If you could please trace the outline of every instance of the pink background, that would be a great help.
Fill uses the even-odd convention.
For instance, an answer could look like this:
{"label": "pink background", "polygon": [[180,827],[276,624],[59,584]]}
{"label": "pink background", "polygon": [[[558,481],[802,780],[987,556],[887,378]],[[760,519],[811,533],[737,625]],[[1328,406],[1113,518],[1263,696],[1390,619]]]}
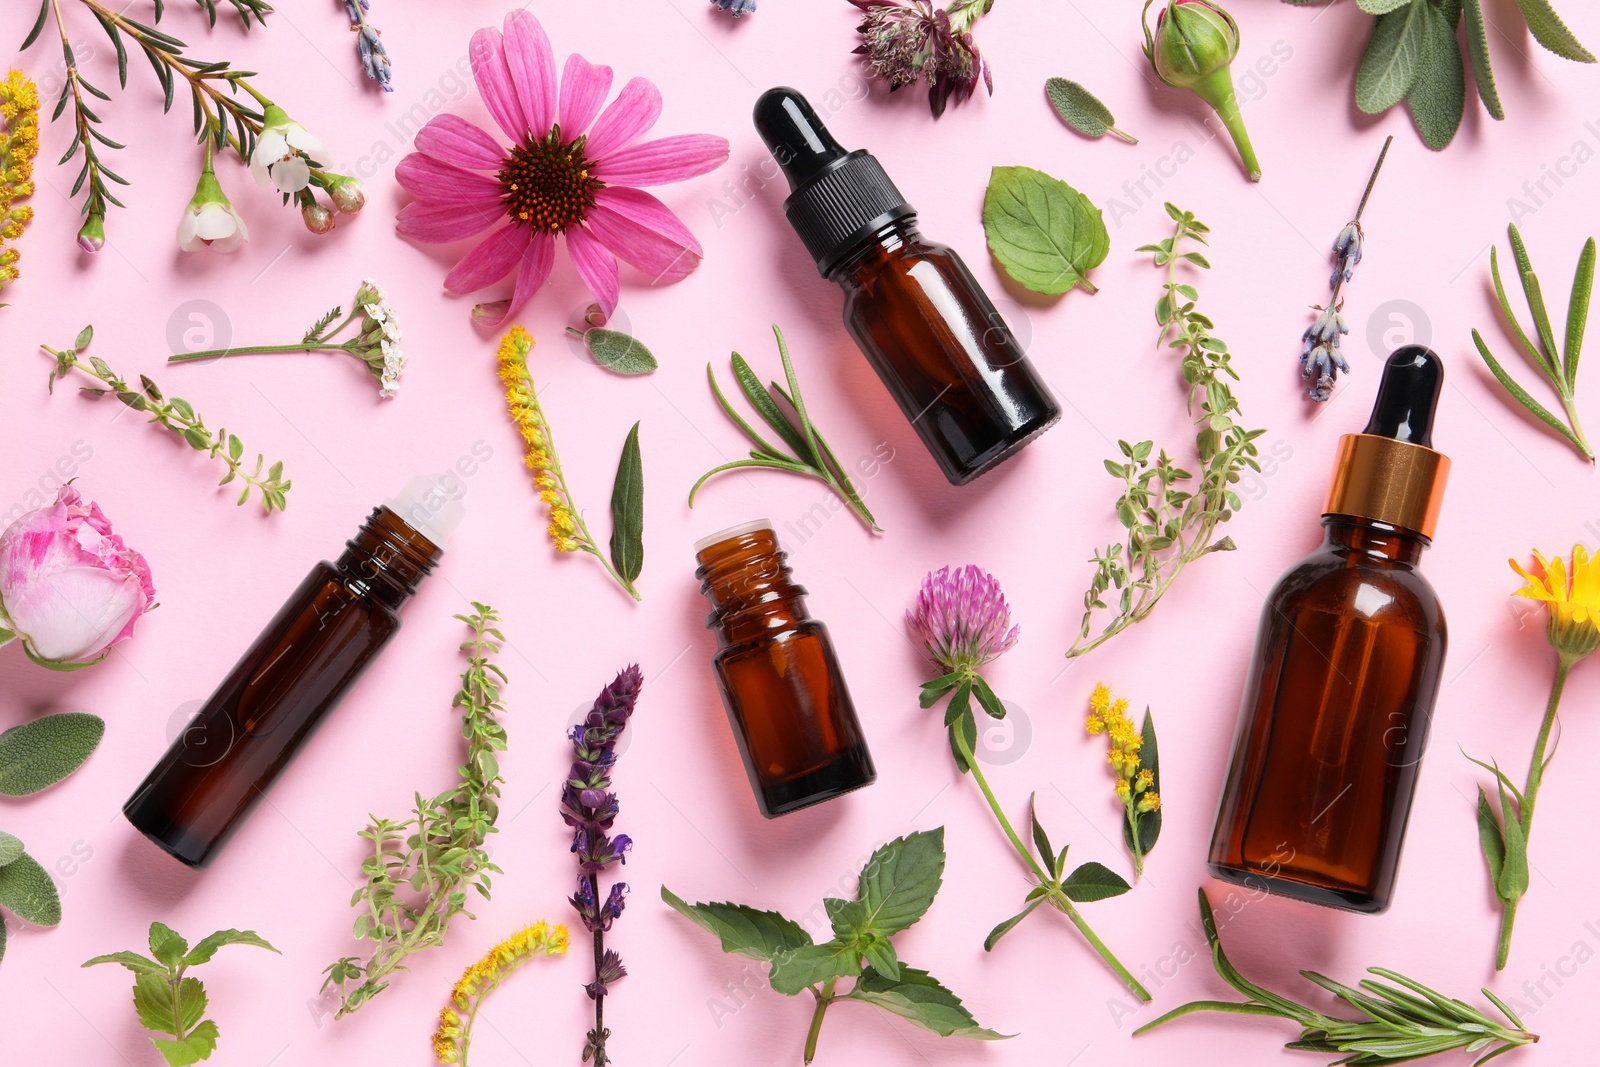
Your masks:
{"label": "pink background", "polygon": [[[0,651],[0,726],[60,709],[92,709],[109,723],[103,748],[78,775],[42,796],[0,803],[0,823],[58,874],[66,919],[53,931],[16,924],[0,979],[8,1062],[159,1063],[131,1013],[126,972],[77,967],[89,955],[139,946],[154,917],[195,938],[223,926],[254,927],[284,952],[230,949],[203,970],[223,1037],[216,1063],[429,1062],[428,1038],[452,980],[487,947],[531,919],[568,920],[573,870],[555,805],[568,721],[621,666],[637,659],[649,679],[618,775],[633,903],[609,939],[632,970],[608,1004],[614,1059],[631,1067],[796,1062],[809,1011],[658,903],[657,888],[800,913],[850,884],[871,848],[908,830],[947,826],[950,864],[934,911],[897,943],[1014,1042],[943,1042],[881,1012],[842,1004],[827,1021],[818,1062],[945,1063],[1316,1062],[1277,1051],[1288,1025],[1199,1017],[1129,1045],[1131,1028],[1190,998],[1232,995],[1195,952],[1194,900],[1261,597],[1285,567],[1312,548],[1336,437],[1363,425],[1383,352],[1407,339],[1430,340],[1451,364],[1435,439],[1456,465],[1428,571],[1450,613],[1451,648],[1395,907],[1371,919],[1271,899],[1248,906],[1226,933],[1242,970],[1301,996],[1300,965],[1352,980],[1368,964],[1389,964],[1471,1000],[1484,982],[1524,1006],[1546,1063],[1571,1063],[1586,1049],[1600,935],[1589,781],[1600,670],[1579,668],[1566,696],[1573,723],[1541,802],[1532,881],[1508,970],[1492,975],[1494,916],[1471,813],[1477,773],[1458,748],[1524,771],[1553,660],[1504,560],[1593,538],[1600,526],[1592,471],[1506,401],[1470,348],[1474,324],[1515,364],[1488,289],[1487,248],[1503,238],[1510,197],[1534,209],[1521,224],[1557,314],[1600,187],[1595,71],[1547,55],[1524,36],[1510,2],[1488,4],[1507,123],[1490,123],[1475,99],[1448,154],[1427,152],[1402,109],[1372,119],[1354,110],[1349,83],[1371,20],[1346,3],[1327,10],[1234,0],[1245,39],[1235,71],[1267,177],[1252,187],[1194,99],[1155,86],[1138,53],[1135,6],[1003,0],[979,31],[997,90],[933,123],[920,96],[865,95],[852,57],[854,10],[839,2],[773,0],[736,25],[699,0],[533,5],[557,47],[657,81],[667,103],[655,133],[720,132],[733,142],[724,170],[664,192],[707,247],[699,273],[667,290],[625,273],[620,318],[661,357],[655,376],[621,380],[588,364],[560,332],[590,299],[566,261],[521,319],[541,343],[532,361],[579,500],[601,519],[622,435],[642,419],[649,506],[642,606],[631,605],[590,561],[553,554],[467,300],[440,294],[450,254],[397,239],[393,167],[420,119],[444,108],[488,124],[476,92],[460,75],[471,30],[500,20],[506,2],[373,6],[397,68],[393,96],[369,91],[337,3],[291,4],[246,38],[230,13],[213,32],[180,0],[163,23],[201,54],[265,71],[259,84],[325,139],[336,167],[370,179],[367,213],[318,240],[228,161],[218,169],[255,237],[239,256],[180,255],[171,236],[195,175],[186,105],[158,120],[154,78],[136,55],[127,92],[101,109],[130,189],[98,257],[76,252],[64,122],[47,127],[21,282],[5,294],[0,506],[52,492],[59,460],[151,562],[162,605],[104,666],[61,677]],[[1063,422],[1015,461],[966,489],[949,488],[838,325],[838,292],[818,278],[780,213],[784,193],[747,118],[758,91],[783,82],[809,92],[846,146],[870,146],[921,212],[925,232],[962,250],[1066,405]],[[412,472],[445,469],[476,449],[492,453],[467,480],[469,515],[442,567],[407,608],[405,630],[211,870],[195,874],[160,854],[121,819],[120,804],[291,588]],[[1084,913],[1156,996],[1139,1009],[1061,916],[1035,917],[988,956],[981,938],[1019,903],[1027,884],[970,783],[956,780],[937,718],[914,701],[928,671],[899,621],[927,569],[970,560],[991,569],[1007,588],[1024,640],[989,675],[1014,711],[990,775],[1014,816],[1034,789],[1051,833],[1077,856],[1125,869],[1102,741],[1082,734],[1086,695],[1098,678],[1158,716],[1167,828],[1137,891]],[[1267,465],[1228,531],[1242,550],[1196,564],[1151,620],[1068,669],[1090,549],[1119,534],[1101,461],[1123,436],[1192,449],[1173,359],[1152,346],[1159,275],[1134,248],[1168,233],[1163,198],[1193,209],[1216,230],[1201,301],[1235,351],[1246,422],[1266,426]],[[762,515],[775,520],[815,614],[830,624],[881,773],[870,791],[772,823],[758,817],[713,686],[690,545],[703,534]],[[505,612],[509,748],[497,895],[358,1016],[335,1023],[317,992],[325,964],[361,948],[349,936],[363,824],[453,780],[458,622],[471,597]],[[694,477],[742,449],[707,393],[703,368],[736,348],[773,373],[772,322],[786,329],[817,420],[847,461],[887,443],[895,458],[863,487],[888,535],[877,541],[845,513],[795,531],[827,497],[815,484],[766,473],[715,481],[692,513],[683,501]],[[1094,296],[1037,299],[1003,282],[985,249],[979,214],[990,165],[1029,164],[1066,179],[1106,208],[1113,244]],[[46,390],[41,342],[62,346],[92,320],[96,352],[128,376],[148,371],[294,477],[288,513],[266,518],[209,487],[217,469],[113,404]],[[364,274],[385,284],[405,324],[410,366],[392,404],[351,360],[286,355],[165,369],[186,329],[277,343],[350,295]],[[518,976],[483,1012],[475,1063],[576,1062],[588,1008],[579,956]],[[1348,296],[1350,376],[1326,407],[1305,404],[1294,360],[1309,304],[1326,298],[1327,246],[1347,218],[1386,132],[1397,140],[1365,221],[1371,249]],[[1056,122],[1039,88],[1051,74],[1081,79],[1108,102],[1140,145],[1084,141]],[[83,10],[65,5],[92,78],[113,85],[111,50]],[[47,90],[60,83],[56,48],[47,42],[19,60]],[[1580,39],[1600,48],[1600,12],[1572,0],[1560,5]],[[0,41],[20,41],[35,5],[7,3]]]}

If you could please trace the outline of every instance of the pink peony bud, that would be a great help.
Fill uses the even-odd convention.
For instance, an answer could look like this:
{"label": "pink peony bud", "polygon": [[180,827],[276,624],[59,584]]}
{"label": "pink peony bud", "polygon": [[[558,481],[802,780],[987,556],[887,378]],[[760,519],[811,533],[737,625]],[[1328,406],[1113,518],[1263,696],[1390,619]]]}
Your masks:
{"label": "pink peony bud", "polygon": [[54,504],[22,515],[0,537],[0,642],[19,637],[32,658],[49,666],[68,667],[98,660],[109,648],[131,636],[138,618],[153,606],[154,591],[149,568],[142,555],[126,547],[96,504],[84,505],[77,489],[63,485]]}

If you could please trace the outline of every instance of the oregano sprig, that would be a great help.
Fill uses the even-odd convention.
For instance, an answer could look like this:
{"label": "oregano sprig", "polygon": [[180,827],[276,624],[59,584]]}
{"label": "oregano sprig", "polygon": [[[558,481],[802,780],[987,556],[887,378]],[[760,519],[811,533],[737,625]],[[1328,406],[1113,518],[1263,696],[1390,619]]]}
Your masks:
{"label": "oregano sprig", "polygon": [[[1198,291],[1178,278],[1179,263],[1207,270],[1211,264],[1201,252],[1184,249],[1185,241],[1204,245],[1210,229],[1192,214],[1167,203],[1166,210],[1176,226],[1173,236],[1142,247],[1167,274],[1155,312],[1159,328],[1158,343],[1180,352],[1189,413],[1195,416],[1197,456],[1202,466],[1199,482],[1192,490],[1183,487],[1195,478],[1164,450],[1152,456],[1155,443],[1118,441],[1122,459],[1105,461],[1106,470],[1123,484],[1115,512],[1127,532],[1124,542],[1114,542],[1090,558],[1096,569],[1084,598],[1085,609],[1079,637],[1066,653],[1069,658],[1083,655],[1149,616],[1186,566],[1211,552],[1233,550],[1233,541],[1216,533],[1243,503],[1232,487],[1246,469],[1259,470],[1256,441],[1266,430],[1246,428],[1235,420],[1241,411],[1229,382],[1237,379],[1226,343],[1212,335],[1213,322],[1197,309]],[[1101,612],[1111,613],[1091,638]],[[1119,591],[1112,602],[1105,599],[1111,590]]]}
{"label": "oregano sprig", "polygon": [[183,397],[166,397],[153,380],[141,374],[138,389],[116,374],[100,357],[79,358],[93,338],[93,326],[86,326],[78,335],[72,347],[60,351],[43,344],[40,348],[57,360],[49,379],[52,393],[54,383],[77,369],[100,384],[79,389],[82,394],[96,398],[110,394],[129,408],[151,415],[148,421],[170,431],[194,449],[223,462],[228,469],[218,485],[226,485],[238,478],[245,483],[236,503],[242,506],[254,492],[259,493],[265,512],[283,511],[292,481],[284,478],[281,460],[267,467],[263,455],[258,453],[253,470],[245,467],[243,441],[222,427],[213,433],[204,423],[202,416]]}

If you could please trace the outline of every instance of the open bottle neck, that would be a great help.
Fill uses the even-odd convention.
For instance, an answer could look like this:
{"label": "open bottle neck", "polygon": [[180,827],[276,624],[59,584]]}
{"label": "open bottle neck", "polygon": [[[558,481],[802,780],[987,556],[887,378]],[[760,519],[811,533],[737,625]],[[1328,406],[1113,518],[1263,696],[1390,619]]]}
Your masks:
{"label": "open bottle neck", "polygon": [[433,570],[444,552],[384,505],[374,510],[355,536],[346,543],[346,549],[337,562],[338,569],[356,584],[361,586],[390,608],[396,609],[415,592],[421,580]]}
{"label": "open bottle neck", "polygon": [[1423,551],[1432,543],[1419,533],[1402,527],[1346,515],[1325,514],[1322,520],[1325,530],[1325,544],[1330,547],[1363,554],[1377,560],[1415,565],[1420,559]]}
{"label": "open bottle neck", "polygon": [[701,590],[712,607],[705,624],[718,634],[719,646],[723,648],[789,629],[810,617],[804,606],[805,589],[794,582],[783,551],[779,548],[775,533],[765,526],[743,530],[699,549],[697,556]]}

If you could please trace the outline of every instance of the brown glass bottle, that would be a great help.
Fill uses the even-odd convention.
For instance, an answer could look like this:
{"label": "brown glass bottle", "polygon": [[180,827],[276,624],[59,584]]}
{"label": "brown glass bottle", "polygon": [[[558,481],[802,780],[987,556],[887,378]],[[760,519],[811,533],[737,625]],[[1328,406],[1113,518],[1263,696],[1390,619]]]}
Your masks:
{"label": "brown glass bottle", "polygon": [[871,784],[877,775],[825,626],[806,612],[803,588],[795,584],[771,526],[763,520],[721,532],[696,544],[697,576],[712,607],[706,626],[717,634],[718,651],[712,663],[733,732],[761,813],[770,819]]}
{"label": "brown glass bottle", "polygon": [[1061,408],[996,308],[955,251],[924,239],[916,227],[916,215],[874,158],[864,151],[846,152],[831,136],[804,98],[792,88],[774,88],[763,95],[755,107],[755,124],[787,176],[791,189],[785,212],[822,273],[845,291],[844,324],[951,484],[965,484],[1012,455],[1060,419]]}
{"label": "brown glass bottle", "polygon": [[[394,503],[376,508],[336,562],[319,561],[123,807],[124,814],[144,835],[190,867],[206,867],[261,800],[267,788],[400,627],[399,608],[442,556],[442,549],[399,515],[411,511]],[[440,526],[413,519],[442,541],[454,519]]]}
{"label": "brown glass bottle", "polygon": [[1224,880],[1319,904],[1368,913],[1382,912],[1391,901],[1404,836],[1446,652],[1446,624],[1436,593],[1416,566],[1431,541],[1450,461],[1431,448],[1430,424],[1443,373],[1437,356],[1426,349],[1410,346],[1391,355],[1372,418],[1365,432],[1343,438],[1324,516],[1325,542],[1280,579],[1266,598],[1208,860],[1211,873]]}

